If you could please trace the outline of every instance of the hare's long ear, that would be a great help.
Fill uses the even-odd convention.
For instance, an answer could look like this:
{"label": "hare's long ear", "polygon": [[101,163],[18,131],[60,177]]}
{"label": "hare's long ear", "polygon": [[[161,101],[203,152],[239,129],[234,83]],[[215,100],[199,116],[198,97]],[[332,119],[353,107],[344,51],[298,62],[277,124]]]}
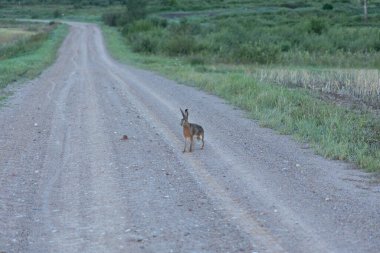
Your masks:
{"label": "hare's long ear", "polygon": [[180,109],[180,110],[182,114],[183,118],[185,118],[185,115],[181,108]]}
{"label": "hare's long ear", "polygon": [[185,109],[185,114],[187,119],[189,115],[188,109]]}

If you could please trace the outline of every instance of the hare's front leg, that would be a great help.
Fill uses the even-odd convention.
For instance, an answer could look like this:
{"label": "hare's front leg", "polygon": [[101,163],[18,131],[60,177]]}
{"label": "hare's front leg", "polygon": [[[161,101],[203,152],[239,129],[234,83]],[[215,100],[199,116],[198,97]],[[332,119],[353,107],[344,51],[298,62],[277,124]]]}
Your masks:
{"label": "hare's front leg", "polygon": [[190,139],[190,151],[188,152],[192,152],[193,144],[193,136],[191,136]]}

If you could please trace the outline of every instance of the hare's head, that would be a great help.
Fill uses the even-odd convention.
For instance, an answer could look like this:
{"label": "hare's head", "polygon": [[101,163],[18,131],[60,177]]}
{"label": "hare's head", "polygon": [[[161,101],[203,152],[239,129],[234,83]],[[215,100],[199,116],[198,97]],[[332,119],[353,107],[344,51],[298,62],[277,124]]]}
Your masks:
{"label": "hare's head", "polygon": [[186,123],[188,122],[188,108],[187,110],[186,108],[184,113],[183,111],[180,107],[181,114],[182,112],[182,116],[183,118],[181,120],[181,126],[185,125],[183,124]]}

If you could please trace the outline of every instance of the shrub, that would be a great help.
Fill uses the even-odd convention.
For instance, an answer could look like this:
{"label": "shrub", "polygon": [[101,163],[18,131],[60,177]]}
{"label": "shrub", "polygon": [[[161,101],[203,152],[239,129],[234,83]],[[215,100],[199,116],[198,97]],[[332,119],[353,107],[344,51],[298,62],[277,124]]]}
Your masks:
{"label": "shrub", "polygon": [[198,51],[198,47],[196,41],[193,36],[187,35],[176,35],[174,36],[169,38],[166,42],[163,47],[165,52],[169,55],[173,56],[184,55],[189,55]]}
{"label": "shrub", "polygon": [[172,24],[169,28],[170,32],[174,34],[180,34],[184,35],[186,34],[191,35],[195,35],[200,33],[200,25],[197,23],[192,23],[188,22],[188,20],[184,18],[182,18],[179,24]]}
{"label": "shrub", "polygon": [[334,8],[332,4],[327,3],[323,5],[322,8],[324,10],[333,10],[333,8]]}
{"label": "shrub", "polygon": [[157,17],[153,17],[149,19],[152,24],[157,27],[159,27],[166,28],[168,25],[168,21],[166,19]]}
{"label": "shrub", "polygon": [[220,31],[208,35],[209,38],[207,42],[208,48],[211,52],[221,55],[227,54],[231,52],[234,48],[238,48],[240,45],[246,41],[249,41],[247,31],[240,25],[236,24],[232,24],[226,27],[225,27]]}
{"label": "shrub", "polygon": [[114,27],[119,25],[119,20],[121,19],[122,13],[120,12],[109,12],[111,13],[106,13],[102,15],[102,20],[105,24],[109,26],[113,26]]}
{"label": "shrub", "polygon": [[281,51],[283,52],[287,52],[291,49],[291,45],[288,41],[284,41],[283,43],[282,41],[281,47]]}
{"label": "shrub", "polygon": [[189,63],[194,66],[197,65],[204,65],[205,63],[205,59],[201,57],[197,56],[193,56],[189,57]]}
{"label": "shrub", "polygon": [[54,18],[58,18],[58,17],[62,16],[62,14],[60,10],[56,9],[55,11],[54,9],[53,16]]}
{"label": "shrub", "polygon": [[146,0],[128,0],[126,3],[127,8],[126,9],[126,22],[128,23],[137,20],[145,18],[147,14],[146,7],[148,1]]}
{"label": "shrub", "polygon": [[323,31],[327,30],[327,25],[325,21],[321,19],[311,19],[308,25],[308,32],[311,33],[322,34]]}
{"label": "shrub", "polygon": [[138,34],[135,34],[129,38],[130,44],[134,52],[147,53],[151,54],[152,53],[156,53],[158,49],[158,41],[155,37],[150,34],[140,33],[136,33]]}
{"label": "shrub", "polygon": [[278,46],[264,43],[260,42],[253,43],[244,43],[239,47],[236,48],[233,53],[233,59],[239,63],[254,63],[267,64],[274,63],[278,60],[280,52],[280,48]]}
{"label": "shrub", "polygon": [[127,35],[128,34],[143,32],[147,32],[153,29],[154,27],[153,23],[149,20],[144,19],[142,20],[138,20],[130,24],[125,25],[122,30],[123,34]]}
{"label": "shrub", "polygon": [[309,52],[321,52],[334,51],[334,46],[328,36],[324,35],[308,34],[310,35],[305,36],[305,37],[300,46],[305,50]]}

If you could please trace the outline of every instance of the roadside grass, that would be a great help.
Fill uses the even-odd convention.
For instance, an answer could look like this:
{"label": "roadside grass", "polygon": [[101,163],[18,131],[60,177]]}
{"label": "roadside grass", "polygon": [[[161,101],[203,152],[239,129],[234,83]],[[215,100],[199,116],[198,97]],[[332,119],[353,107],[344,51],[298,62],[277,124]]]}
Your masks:
{"label": "roadside grass", "polygon": [[17,55],[21,55],[31,51],[35,50],[41,46],[43,42],[47,39],[49,33],[55,28],[57,24],[53,22],[48,24],[43,23],[35,24],[28,24],[24,22],[16,22],[3,22],[1,25],[0,31],[4,31],[4,33],[0,34],[0,41],[4,43],[0,43],[0,60],[4,60],[10,58],[16,57]]}
{"label": "roadside grass", "polygon": [[4,88],[10,83],[24,79],[30,79],[36,76],[44,69],[55,60],[57,51],[66,34],[67,34],[68,29],[66,25],[60,25],[58,26],[47,34],[45,39],[40,43],[38,47],[31,50],[27,50],[22,52],[22,54],[18,54],[14,57],[13,57],[0,61],[0,89]]}
{"label": "roadside grass", "polygon": [[218,64],[206,64],[202,62],[195,64],[185,58],[171,58],[162,56],[138,54],[134,53],[126,44],[126,39],[115,29],[106,26],[102,26],[105,40],[110,54],[120,61],[150,69],[185,84],[194,86],[217,95],[249,112],[251,117],[258,120],[261,126],[273,128],[282,134],[291,134],[298,140],[308,142],[317,153],[329,158],[351,162],[364,169],[371,172],[380,171],[380,120],[370,113],[362,111],[360,112],[354,111],[320,100],[314,92],[300,87],[292,88],[272,84],[268,82],[261,82],[255,78],[243,67]]}

